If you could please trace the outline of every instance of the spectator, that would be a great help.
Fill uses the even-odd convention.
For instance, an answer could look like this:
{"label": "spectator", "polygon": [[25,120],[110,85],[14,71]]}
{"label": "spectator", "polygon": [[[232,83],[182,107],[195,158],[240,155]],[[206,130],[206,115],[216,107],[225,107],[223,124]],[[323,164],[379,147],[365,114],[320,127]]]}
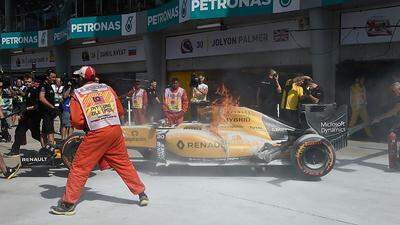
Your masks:
{"label": "spectator", "polygon": [[15,94],[14,93],[12,89],[10,79],[8,78],[4,78],[3,81],[2,102],[2,108],[4,116],[6,117],[12,114],[13,110],[13,99]]}
{"label": "spectator", "polygon": [[[15,111],[23,108],[25,92],[26,90],[26,85],[25,87],[21,79],[18,78],[15,82],[12,88],[13,96],[12,105],[13,103],[13,111]],[[15,114],[11,116],[12,124],[14,125],[18,124],[19,119],[19,115]]]}
{"label": "spectator", "polygon": [[[51,85],[55,94],[55,106],[58,110],[62,111],[62,108],[63,98],[64,86],[63,86],[61,78],[56,78],[55,83]],[[60,122],[60,127],[59,132],[61,133],[62,131],[62,112],[61,113],[60,115],[58,115]]]}
{"label": "spectator", "polygon": [[128,97],[131,97],[131,99],[134,121],[136,125],[141,125],[145,123],[146,122],[145,115],[146,110],[148,101],[147,96],[147,94],[145,90],[141,88],[139,79],[138,81],[137,79],[134,83],[133,89],[128,93]]}
{"label": "spectator", "polygon": [[63,101],[61,105],[62,109],[61,129],[61,136],[62,140],[66,140],[73,132],[73,129],[71,125],[70,118],[70,102],[73,91],[71,87],[70,86],[63,94]]}
{"label": "spectator", "polygon": [[77,86],[79,82],[79,75],[73,75],[71,79],[69,79],[69,80],[64,87],[63,100],[62,104],[62,108],[61,135],[62,139],[64,140],[70,136],[73,132],[74,130],[72,126],[71,127],[70,113],[71,115],[70,106],[70,101],[75,89]]}
{"label": "spectator", "polygon": [[148,118],[150,122],[154,122],[160,120],[161,118],[161,103],[158,89],[157,88],[157,82],[156,80],[152,80],[148,89],[147,88],[148,102],[148,112],[149,118]]}
{"label": "spectator", "polygon": [[7,122],[5,113],[3,111],[4,105],[4,101],[3,94],[5,93],[4,90],[4,86],[3,88],[4,83],[2,79],[0,81],[0,114],[1,126],[1,130],[0,135],[1,133],[1,138],[6,140],[7,142],[11,141],[11,137],[8,131],[9,126]]}
{"label": "spectator", "polygon": [[[352,113],[351,112],[351,117],[349,125],[349,127],[354,127],[356,124],[359,118],[366,124],[370,123],[369,122],[369,117],[367,109],[367,100],[365,84],[365,78],[361,76],[361,77],[356,78],[354,83],[350,88],[350,102]],[[368,137],[371,138],[373,137],[371,129],[369,126],[365,126],[364,130]]]}
{"label": "spectator", "polygon": [[23,113],[21,118],[15,131],[15,137],[14,135],[15,140],[10,151],[9,155],[16,155],[20,154],[20,146],[26,144],[26,131],[30,130],[32,138],[40,142],[40,116],[38,112],[38,104],[39,92],[38,88],[33,86],[33,81],[32,76],[28,74],[24,78],[27,88],[25,97],[26,107],[26,111]]}
{"label": "spectator", "polygon": [[274,117],[278,117],[277,110],[277,106],[279,103],[279,97],[282,92],[282,89],[279,83],[279,76],[278,74],[275,70],[272,69],[268,70],[266,80],[262,81],[259,86],[257,92],[257,104],[260,108],[260,111],[266,115]]}
{"label": "spectator", "polygon": [[171,80],[171,87],[166,88],[165,90],[163,108],[164,113],[166,118],[167,124],[172,126],[181,124],[183,122],[184,114],[187,112],[188,108],[188,100],[187,95],[185,90],[179,86],[179,81],[176,77]]}
{"label": "spectator", "polygon": [[51,85],[56,81],[56,74],[53,70],[49,69],[45,75],[45,80],[42,85],[40,89],[39,101],[39,110],[41,115],[42,123],[42,133],[46,139],[47,144],[54,145],[54,120],[57,115],[58,108],[54,105],[56,104],[55,97],[55,93]]}
{"label": "spectator", "polygon": [[208,85],[205,84],[205,78],[203,75],[199,75],[198,78],[195,74],[192,80],[192,85],[191,83],[192,88],[191,109],[191,116],[193,121],[198,121],[198,111],[200,106],[204,105],[207,101],[208,89]]}
{"label": "spectator", "polygon": [[14,86],[13,87],[13,91],[15,95],[14,94],[13,104],[15,108],[19,109],[23,107],[24,99],[27,89],[27,87],[26,87],[21,79],[17,79]]}
{"label": "spectator", "polygon": [[64,87],[62,84],[61,78],[56,78],[55,83],[51,85],[52,88],[55,94],[55,105],[57,108],[62,107],[60,106],[63,101],[63,97]]}
{"label": "spectator", "polygon": [[298,127],[298,108],[300,103],[305,97],[303,88],[304,82],[308,80],[312,80],[310,77],[301,75],[299,75],[292,79],[287,80],[283,93],[282,97],[281,106],[281,116],[282,120],[286,121],[290,126]]}

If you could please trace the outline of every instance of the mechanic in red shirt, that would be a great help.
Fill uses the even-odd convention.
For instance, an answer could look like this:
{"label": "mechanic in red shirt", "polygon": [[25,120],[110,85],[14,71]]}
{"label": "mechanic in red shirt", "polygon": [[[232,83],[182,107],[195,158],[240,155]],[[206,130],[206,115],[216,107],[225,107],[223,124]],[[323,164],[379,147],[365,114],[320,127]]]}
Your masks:
{"label": "mechanic in red shirt", "polygon": [[178,125],[182,123],[184,118],[184,115],[188,110],[189,101],[185,90],[179,86],[179,81],[176,77],[171,80],[171,86],[165,89],[163,109],[166,119],[167,123],[170,125]]}
{"label": "mechanic in red shirt", "polygon": [[95,70],[89,66],[85,66],[73,74],[78,74],[84,86],[75,89],[74,93],[71,98],[70,106],[71,114],[71,125],[78,130],[88,130],[76,153],[75,157],[70,170],[63,198],[59,201],[57,206],[51,207],[51,213],[58,215],[71,215],[75,214],[75,206],[78,201],[90,173],[97,163],[101,163],[103,169],[109,166],[115,169],[132,193],[139,196],[139,205],[143,206],[147,205],[149,201],[147,196],[144,192],[145,188],[129,158],[125,144],[120,123],[120,119],[125,114],[122,105],[113,89],[105,84],[100,84],[93,82],[95,77]]}

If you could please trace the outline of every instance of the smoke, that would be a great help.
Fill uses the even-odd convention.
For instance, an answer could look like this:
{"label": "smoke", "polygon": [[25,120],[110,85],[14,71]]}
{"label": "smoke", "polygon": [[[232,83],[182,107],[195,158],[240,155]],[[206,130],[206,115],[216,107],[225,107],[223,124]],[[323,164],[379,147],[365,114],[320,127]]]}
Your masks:
{"label": "smoke", "polygon": [[[365,77],[365,86],[367,98],[367,110],[369,121],[378,116],[390,110],[398,100],[390,91],[390,85],[396,81],[400,81],[400,66],[394,62],[382,61],[367,62],[347,61],[338,65],[337,69],[336,84],[336,102],[340,105],[345,104],[349,106],[349,113],[350,119],[353,112],[350,102],[350,87],[354,84],[356,79],[361,77]],[[386,136],[389,130],[397,120],[396,118],[390,118],[372,126],[372,130],[374,138],[368,138],[364,129],[354,135],[352,138],[358,140],[381,141],[386,143]],[[356,120],[356,125],[362,123],[364,120],[360,117]]]}

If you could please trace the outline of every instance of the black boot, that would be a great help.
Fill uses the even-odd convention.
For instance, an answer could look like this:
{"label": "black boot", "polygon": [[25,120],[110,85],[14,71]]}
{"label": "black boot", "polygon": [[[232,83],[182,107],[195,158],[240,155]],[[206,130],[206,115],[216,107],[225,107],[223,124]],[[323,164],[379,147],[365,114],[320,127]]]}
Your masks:
{"label": "black boot", "polygon": [[50,212],[55,215],[63,215],[70,216],[75,214],[75,204],[66,203],[61,200],[60,199],[57,206],[53,206],[50,208],[51,210]]}
{"label": "black boot", "polygon": [[20,155],[20,152],[17,150],[12,149],[12,150],[4,155],[9,156],[15,156]]}
{"label": "black boot", "polygon": [[147,195],[146,196],[145,192],[143,192],[139,194],[139,206],[147,206],[149,203],[149,199]]}
{"label": "black boot", "polygon": [[13,156],[20,155],[20,148],[16,143],[18,142],[14,142],[11,148],[11,151],[8,153],[4,155],[10,156]]}

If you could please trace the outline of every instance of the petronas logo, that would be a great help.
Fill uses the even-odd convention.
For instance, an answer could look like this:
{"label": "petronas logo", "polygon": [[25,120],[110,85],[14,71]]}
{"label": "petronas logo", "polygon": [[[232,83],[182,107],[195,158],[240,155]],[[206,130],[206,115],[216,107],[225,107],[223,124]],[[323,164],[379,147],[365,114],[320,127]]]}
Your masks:
{"label": "petronas logo", "polygon": [[133,16],[129,16],[126,23],[125,28],[127,32],[131,32],[132,30],[132,28]]}
{"label": "petronas logo", "polygon": [[181,14],[181,18],[186,18],[187,12],[187,1],[189,0],[183,0],[182,3]]}
{"label": "petronas logo", "polygon": [[284,7],[288,7],[290,4],[291,6],[292,0],[279,0],[281,6]]}

